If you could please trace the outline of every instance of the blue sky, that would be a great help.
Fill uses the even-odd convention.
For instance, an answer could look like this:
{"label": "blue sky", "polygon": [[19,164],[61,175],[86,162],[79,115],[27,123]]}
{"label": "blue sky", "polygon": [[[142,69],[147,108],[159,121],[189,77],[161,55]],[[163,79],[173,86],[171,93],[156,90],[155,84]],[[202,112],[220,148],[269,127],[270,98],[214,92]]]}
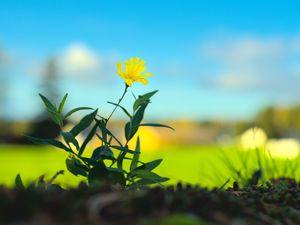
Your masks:
{"label": "blue sky", "polygon": [[[70,95],[69,107],[88,105],[101,108],[106,114],[112,107],[105,104],[106,100],[116,100],[122,89],[122,82],[115,74],[115,63],[133,56],[139,56],[147,61],[148,70],[155,74],[147,87],[137,84],[131,89],[138,94],[155,89],[160,90],[149,109],[148,116],[155,118],[182,118],[197,119],[218,118],[223,119],[250,118],[262,107],[272,104],[291,104],[299,102],[300,91],[297,85],[300,81],[300,37],[299,14],[300,4],[295,1],[173,1],[76,1],[60,0],[28,1],[0,0],[0,47],[4,52],[6,60],[2,63],[0,76],[6,81],[8,102],[5,107],[6,114],[12,118],[32,118],[41,106],[36,93],[44,91],[41,87],[42,73],[45,62],[51,57],[57,57],[60,67],[58,83],[61,94],[67,91]],[[83,57],[79,67],[72,61],[74,55],[79,54]],[[130,94],[124,104],[128,106],[131,98]]]}

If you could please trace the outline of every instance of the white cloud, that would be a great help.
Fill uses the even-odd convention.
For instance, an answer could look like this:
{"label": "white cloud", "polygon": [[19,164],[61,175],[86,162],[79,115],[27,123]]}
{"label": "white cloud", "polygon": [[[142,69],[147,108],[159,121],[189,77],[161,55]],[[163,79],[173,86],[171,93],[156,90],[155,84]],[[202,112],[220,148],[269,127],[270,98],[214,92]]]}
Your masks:
{"label": "white cloud", "polygon": [[210,83],[219,88],[242,89],[258,89],[264,91],[276,91],[279,93],[287,90],[291,91],[295,84],[300,82],[300,72],[299,68],[300,50],[300,37],[288,38],[278,38],[274,37],[266,38],[262,38],[254,36],[231,36],[220,39],[211,40],[204,43],[201,48],[201,52],[203,56],[213,62],[218,69],[209,79]]}
{"label": "white cloud", "polygon": [[82,75],[86,73],[93,73],[98,72],[102,69],[103,65],[103,61],[102,57],[89,48],[83,44],[79,43],[72,43],[65,49],[59,58],[59,64],[60,68],[64,74],[71,75],[69,74],[76,75]]}
{"label": "white cloud", "polygon": [[237,74],[233,73],[229,73],[227,74],[223,74],[217,79],[216,79],[215,83],[217,86],[229,88],[247,88],[251,87],[252,88],[258,86],[260,83],[261,82],[259,78],[254,75],[250,73],[244,74],[239,73]]}
{"label": "white cloud", "polygon": [[57,80],[60,85],[72,85],[76,86],[81,85],[94,85],[104,84],[108,82],[112,82],[114,79],[113,73],[114,74],[116,69],[115,65],[119,56],[118,52],[112,50],[98,51],[83,43],[78,42],[74,42],[69,44],[55,53],[52,54],[55,56],[41,59],[39,61],[27,59],[22,64],[28,74],[38,82],[41,82],[44,78],[47,71],[47,66],[50,60],[54,60],[56,68]]}
{"label": "white cloud", "polygon": [[285,48],[284,44],[281,40],[277,39],[266,40],[248,37],[246,37],[239,39],[234,39],[219,41],[211,41],[205,44],[202,49],[204,54],[208,57],[214,59],[221,60],[232,63],[243,62],[255,61],[259,59],[268,58],[276,58],[282,55],[286,49]]}

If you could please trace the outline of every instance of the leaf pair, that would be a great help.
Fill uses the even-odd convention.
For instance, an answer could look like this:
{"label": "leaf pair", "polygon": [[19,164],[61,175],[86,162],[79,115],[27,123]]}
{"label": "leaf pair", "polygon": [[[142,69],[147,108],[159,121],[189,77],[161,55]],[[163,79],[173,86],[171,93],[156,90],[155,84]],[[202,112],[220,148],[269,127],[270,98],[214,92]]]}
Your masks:
{"label": "leaf pair", "polygon": [[83,110],[91,110],[94,108],[86,107],[80,107],[73,109],[70,111],[66,113],[63,117],[62,112],[65,105],[66,99],[67,101],[68,94],[65,94],[58,107],[57,107],[53,104],[52,104],[50,100],[41,94],[39,94],[52,120],[61,127],[63,127],[63,121],[76,112]]}
{"label": "leaf pair", "polygon": [[122,186],[122,187],[126,186],[126,179],[124,175],[124,171],[116,168],[112,168],[106,167],[103,161],[99,161],[96,166],[93,167],[90,171],[88,177],[88,181],[90,185],[101,185],[107,182],[116,183]]}
{"label": "leaf pair", "polygon": [[137,186],[135,187],[146,185],[158,183],[161,183],[169,180],[169,178],[162,177],[152,171],[153,170],[161,164],[162,160],[163,159],[158,159],[144,164],[140,166],[135,168],[130,172],[129,176],[135,178],[139,179],[135,181],[134,181],[132,185],[131,184],[132,187]]}
{"label": "leaf pair", "polygon": [[74,157],[70,157],[66,159],[66,164],[67,168],[70,172],[76,176],[79,175],[83,175],[81,176],[87,177],[89,170],[89,168],[85,165],[78,159]]}
{"label": "leaf pair", "polygon": [[156,91],[150,92],[141,96],[140,96],[136,99],[134,103],[133,108],[134,113],[133,116],[130,116],[130,121],[126,123],[125,128],[125,137],[128,143],[131,139],[132,139],[138,130],[140,126],[144,126],[161,127],[168,128],[174,130],[172,127],[166,125],[153,123],[149,123],[141,124],[142,120],[143,120],[145,111],[147,107],[150,102],[151,97],[157,93],[157,89]]}
{"label": "leaf pair", "polygon": [[81,132],[88,128],[91,125],[95,118],[97,114],[97,110],[95,110],[95,111],[90,114],[89,114],[82,118],[78,124],[72,128],[70,132],[61,132],[61,134],[64,140],[68,146],[67,146],[59,141],[54,139],[43,139],[27,136],[26,137],[32,142],[36,144],[47,145],[51,145],[64,150],[70,153],[74,153],[74,152],[69,144],[73,144],[78,152],[79,155],[81,155],[89,142],[92,138],[96,132],[97,126],[95,125],[86,138],[81,146],[79,146],[79,144],[77,140],[76,141],[76,136]]}

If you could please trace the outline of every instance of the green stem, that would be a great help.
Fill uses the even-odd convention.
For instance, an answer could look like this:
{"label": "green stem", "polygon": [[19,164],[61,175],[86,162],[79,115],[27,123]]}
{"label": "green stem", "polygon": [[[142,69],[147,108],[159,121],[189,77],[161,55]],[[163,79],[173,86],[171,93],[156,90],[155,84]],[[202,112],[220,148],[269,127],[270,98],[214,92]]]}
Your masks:
{"label": "green stem", "polygon": [[129,86],[126,84],[125,85],[125,89],[122,95],[117,104],[109,116],[106,121],[106,125],[107,123],[110,119],[116,110],[119,106],[125,95]]}

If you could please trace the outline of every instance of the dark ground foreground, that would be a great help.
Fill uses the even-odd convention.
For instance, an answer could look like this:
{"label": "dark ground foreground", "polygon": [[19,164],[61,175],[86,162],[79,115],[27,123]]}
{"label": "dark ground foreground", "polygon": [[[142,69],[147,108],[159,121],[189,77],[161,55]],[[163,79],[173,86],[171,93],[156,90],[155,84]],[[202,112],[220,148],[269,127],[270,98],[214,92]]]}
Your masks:
{"label": "dark ground foreground", "polygon": [[119,224],[126,225],[207,225],[215,224],[234,225],[278,225],[285,224],[292,225],[300,224],[300,185],[290,179],[280,179],[266,185],[240,189],[237,184],[226,190],[208,190],[193,186],[177,184],[177,186],[148,188],[141,190],[123,191],[111,186],[107,186],[100,188],[89,189],[86,185],[82,184],[76,189],[65,190],[53,185],[46,190],[42,186],[23,189],[9,189],[4,187],[0,187],[0,224],[29,225],[92,225],[96,224],[107,225],[115,225]]}

